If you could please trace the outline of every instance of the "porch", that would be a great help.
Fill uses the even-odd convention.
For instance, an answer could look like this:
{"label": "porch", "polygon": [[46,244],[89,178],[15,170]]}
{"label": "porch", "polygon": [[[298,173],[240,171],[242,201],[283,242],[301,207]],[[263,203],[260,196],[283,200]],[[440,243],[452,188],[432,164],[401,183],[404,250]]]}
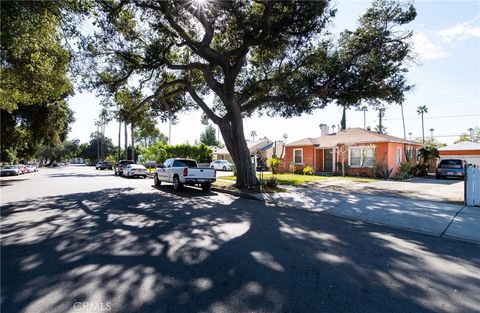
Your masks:
{"label": "porch", "polygon": [[335,147],[320,148],[316,147],[314,149],[314,170],[317,175],[321,175],[328,176],[335,172],[336,162],[336,156]]}

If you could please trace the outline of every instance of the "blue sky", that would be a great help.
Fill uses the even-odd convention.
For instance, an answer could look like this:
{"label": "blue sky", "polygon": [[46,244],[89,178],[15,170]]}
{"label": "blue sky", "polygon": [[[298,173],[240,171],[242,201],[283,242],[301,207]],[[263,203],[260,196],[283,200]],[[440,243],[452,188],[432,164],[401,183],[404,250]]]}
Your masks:
{"label": "blue sky", "polygon": [[[408,26],[414,31],[413,41],[415,52],[419,63],[410,65],[410,71],[407,75],[408,80],[415,85],[415,89],[407,94],[404,106],[406,129],[407,134],[411,132],[413,138],[421,137],[421,121],[416,112],[418,105],[426,105],[429,111],[425,116],[425,133],[430,137],[429,129],[434,129],[433,134],[438,141],[450,144],[461,134],[467,132],[468,127],[480,127],[480,1],[416,1],[417,19]],[[255,117],[244,120],[246,139],[253,129],[261,137],[265,136],[273,140],[280,140],[285,132],[290,142],[307,137],[316,137],[320,135],[319,124],[336,125],[340,123],[341,108],[331,105],[322,110],[317,110],[312,114],[290,119],[262,117]],[[69,135],[70,139],[77,138],[86,143],[91,133],[96,130],[94,123],[100,109],[99,100],[94,94],[78,93],[68,101],[75,112],[76,120]],[[180,115],[179,124],[172,126],[172,144],[192,143],[197,139],[205,127],[200,121],[201,112],[197,111]],[[333,20],[332,30],[335,32],[354,27],[357,19],[370,5],[370,1],[338,1],[336,5],[338,9],[337,15]],[[388,133],[395,136],[403,137],[403,132],[400,105],[390,105],[386,111],[384,121]],[[347,127],[363,127],[363,113],[351,110],[347,112]],[[116,143],[118,134],[118,126],[112,123],[106,127],[106,135]],[[373,127],[378,124],[376,111],[367,111],[367,124]],[[158,122],[158,128],[168,136],[168,124]]]}

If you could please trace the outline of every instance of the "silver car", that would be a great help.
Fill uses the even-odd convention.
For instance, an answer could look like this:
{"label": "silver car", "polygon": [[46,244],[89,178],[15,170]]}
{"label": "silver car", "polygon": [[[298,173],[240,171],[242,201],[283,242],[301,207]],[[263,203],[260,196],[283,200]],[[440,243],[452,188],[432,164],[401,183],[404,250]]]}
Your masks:
{"label": "silver car", "polygon": [[0,176],[17,176],[21,174],[21,172],[20,168],[16,165],[9,165],[2,167],[0,170]]}
{"label": "silver car", "polygon": [[145,166],[144,166],[140,164],[128,164],[123,171],[122,175],[128,177],[136,177],[134,176],[146,178],[148,174],[146,169]]}
{"label": "silver car", "polygon": [[233,166],[229,161],[225,160],[216,160],[210,163],[210,167],[216,169],[216,170],[231,171]]}

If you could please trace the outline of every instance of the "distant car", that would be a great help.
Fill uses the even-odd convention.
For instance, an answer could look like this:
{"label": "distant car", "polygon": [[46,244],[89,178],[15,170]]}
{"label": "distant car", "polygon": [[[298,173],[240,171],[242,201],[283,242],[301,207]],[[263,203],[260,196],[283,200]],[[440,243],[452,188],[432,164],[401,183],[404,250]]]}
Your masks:
{"label": "distant car", "polygon": [[265,165],[258,165],[256,169],[258,171],[267,171],[268,169],[269,168]]}
{"label": "distant car", "polygon": [[17,176],[21,174],[20,168],[16,165],[7,165],[0,168],[0,176]]}
{"label": "distant car", "polygon": [[30,164],[26,166],[28,170],[29,173],[37,172],[38,170],[37,166],[35,165]]}
{"label": "distant car", "polygon": [[129,164],[134,164],[134,161],[130,160],[120,160],[119,162],[115,164],[115,175],[122,175],[124,167],[125,167]]}
{"label": "distant car", "polygon": [[140,164],[129,164],[124,168],[123,172],[123,176],[130,177],[136,177],[134,176],[146,178],[147,176],[147,172],[146,167]]}
{"label": "distant car", "polygon": [[210,168],[213,168],[217,170],[230,171],[232,170],[233,164],[226,160],[216,160],[210,163]]}
{"label": "distant car", "polygon": [[29,173],[29,171],[26,165],[22,164],[20,164],[18,165],[20,172],[21,170],[21,174],[25,174]]}
{"label": "distant car", "polygon": [[96,169],[102,170],[106,170],[107,169],[112,170],[113,168],[113,164],[111,162],[105,161],[103,162],[98,162],[96,165]]}
{"label": "distant car", "polygon": [[451,177],[464,178],[465,173],[464,172],[465,161],[464,161],[460,159],[444,159],[442,160],[441,160],[436,170],[436,178],[438,179],[442,178]]}

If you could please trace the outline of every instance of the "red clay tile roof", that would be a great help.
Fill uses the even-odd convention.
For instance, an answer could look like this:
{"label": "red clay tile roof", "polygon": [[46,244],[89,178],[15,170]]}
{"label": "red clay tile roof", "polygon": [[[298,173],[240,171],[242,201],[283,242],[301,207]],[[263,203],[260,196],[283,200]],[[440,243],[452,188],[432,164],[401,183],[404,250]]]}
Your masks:
{"label": "red clay tile roof", "polygon": [[373,143],[378,142],[390,142],[410,144],[415,145],[422,145],[417,142],[406,140],[400,138],[371,131],[360,128],[349,128],[346,130],[314,138],[306,138],[287,144],[287,146],[301,146],[318,145],[318,147],[333,147],[339,144]]}

